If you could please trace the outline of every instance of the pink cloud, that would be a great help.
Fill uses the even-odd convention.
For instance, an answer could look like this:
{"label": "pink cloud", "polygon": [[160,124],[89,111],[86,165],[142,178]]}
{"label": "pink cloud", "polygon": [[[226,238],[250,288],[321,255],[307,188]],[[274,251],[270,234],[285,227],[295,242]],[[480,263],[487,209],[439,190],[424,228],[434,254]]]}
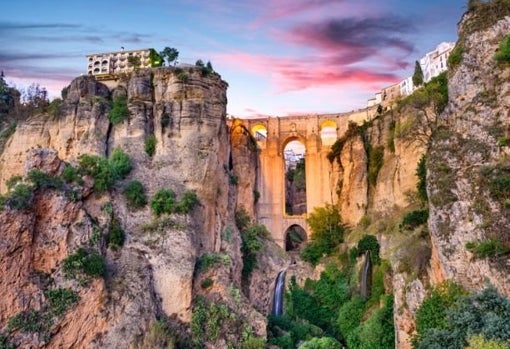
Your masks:
{"label": "pink cloud", "polygon": [[245,53],[240,52],[236,53],[219,55],[216,59],[220,60],[226,64],[261,76],[265,76],[270,78],[276,91],[280,93],[301,90],[316,87],[338,86],[355,84],[371,88],[380,88],[381,84],[393,83],[398,81],[398,77],[391,73],[377,71],[365,68],[360,68],[344,66],[328,63],[328,59],[320,58],[281,58],[264,55],[252,55]]}

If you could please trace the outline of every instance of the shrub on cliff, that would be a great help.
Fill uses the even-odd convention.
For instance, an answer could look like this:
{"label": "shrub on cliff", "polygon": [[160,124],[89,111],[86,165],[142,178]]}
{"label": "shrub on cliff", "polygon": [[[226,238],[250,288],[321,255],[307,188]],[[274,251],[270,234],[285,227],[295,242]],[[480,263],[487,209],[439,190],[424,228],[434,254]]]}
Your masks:
{"label": "shrub on cliff", "polygon": [[199,202],[198,198],[195,192],[190,190],[185,190],[179,201],[176,205],[175,208],[175,212],[177,213],[181,213],[185,214],[190,212]]}
{"label": "shrub on cliff", "polygon": [[94,188],[96,192],[101,193],[111,188],[115,182],[117,180],[125,178],[132,168],[130,157],[117,147],[113,152],[109,159],[100,156],[84,154],[79,159],[79,172],[83,174],[90,175],[94,180]]}
{"label": "shrub on cliff", "polygon": [[23,183],[19,183],[10,191],[5,203],[12,209],[17,210],[22,210],[28,208],[31,202],[33,195],[31,186]]}
{"label": "shrub on cliff", "polygon": [[503,39],[499,46],[499,48],[498,52],[494,55],[494,59],[499,62],[504,63],[510,63],[510,35],[506,35]]}
{"label": "shrub on cliff", "polygon": [[129,207],[134,208],[141,208],[147,204],[147,199],[144,188],[141,182],[135,180],[128,183],[125,188],[123,193],[128,202]]}
{"label": "shrub on cliff", "polygon": [[155,216],[159,216],[164,213],[168,213],[169,214],[174,212],[175,200],[176,196],[174,192],[170,189],[161,189],[156,192],[150,203],[150,206]]}
{"label": "shrub on cliff", "polygon": [[156,138],[154,135],[150,135],[145,139],[145,143],[144,148],[146,153],[151,157],[155,154],[156,146]]}
{"label": "shrub on cliff", "polygon": [[114,125],[118,124],[124,121],[129,115],[129,110],[127,104],[127,97],[123,95],[119,96],[113,100],[111,109],[108,117],[109,117],[110,122]]}
{"label": "shrub on cliff", "polygon": [[[503,297],[493,287],[488,287],[481,292],[465,295],[453,293],[438,296],[433,294],[425,299],[417,314],[417,325],[418,337],[414,339],[413,347],[417,349],[440,348],[462,349],[468,345],[468,339],[473,336],[481,335],[488,340],[506,342],[510,341],[510,324],[507,320],[510,316],[510,299]],[[424,325],[423,320],[431,320]]]}
{"label": "shrub on cliff", "polygon": [[102,277],[106,274],[106,269],[103,257],[95,251],[90,251],[79,247],[77,251],[67,256],[62,262],[62,269],[65,277],[71,279],[76,279],[84,283],[88,282],[92,278]]}
{"label": "shrub on cliff", "polygon": [[38,169],[33,169],[28,172],[27,176],[28,180],[32,182],[36,189],[60,189],[63,185],[63,180],[59,177],[55,177],[51,176],[44,172]]}
{"label": "shrub on cliff", "polygon": [[108,247],[115,251],[124,244],[125,236],[125,234],[121,227],[119,222],[115,219],[113,219],[108,230],[108,232],[106,236],[106,243]]}

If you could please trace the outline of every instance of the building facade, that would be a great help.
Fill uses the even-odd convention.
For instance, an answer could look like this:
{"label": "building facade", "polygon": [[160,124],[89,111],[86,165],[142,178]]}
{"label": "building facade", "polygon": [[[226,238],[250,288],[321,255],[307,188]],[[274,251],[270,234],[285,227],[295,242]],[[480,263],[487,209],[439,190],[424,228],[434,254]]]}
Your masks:
{"label": "building facade", "polygon": [[152,49],[143,49],[139,50],[135,50],[110,52],[87,55],[87,74],[92,75],[99,79],[103,78],[107,79],[113,75],[121,73],[133,72],[134,68],[128,61],[128,57],[138,57],[140,60],[140,64],[139,68],[146,68],[151,67],[150,53]]}
{"label": "building facade", "polygon": [[[423,57],[419,61],[424,77],[424,82],[426,83],[443,72],[447,70],[447,61],[449,56],[455,45],[455,42],[441,42],[434,50],[429,52]],[[376,97],[368,100],[367,106],[370,107],[381,104],[385,107],[391,105],[400,96],[407,96],[413,93],[416,88],[413,83],[412,77],[407,77],[399,83],[384,88],[379,92],[376,93]],[[382,93],[382,98],[378,98]]]}
{"label": "building facade", "polygon": [[447,70],[447,60],[449,56],[455,45],[455,43],[451,42],[442,42],[432,51],[428,53],[422,58],[420,60],[420,64],[423,72],[424,78],[424,82],[428,82],[434,77]]}

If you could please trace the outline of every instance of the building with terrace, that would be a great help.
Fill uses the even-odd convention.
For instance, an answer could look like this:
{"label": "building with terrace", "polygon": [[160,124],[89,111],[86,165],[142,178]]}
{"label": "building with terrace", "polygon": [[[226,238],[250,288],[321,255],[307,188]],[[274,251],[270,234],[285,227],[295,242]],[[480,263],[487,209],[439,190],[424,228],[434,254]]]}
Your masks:
{"label": "building with terrace", "polygon": [[137,68],[146,68],[155,66],[153,61],[151,59],[151,51],[155,51],[149,47],[148,49],[132,50],[124,50],[113,52],[99,53],[87,55],[87,73],[94,76],[99,80],[110,80],[120,73],[125,73],[133,71],[135,67],[129,63],[129,57],[138,57],[140,65]]}

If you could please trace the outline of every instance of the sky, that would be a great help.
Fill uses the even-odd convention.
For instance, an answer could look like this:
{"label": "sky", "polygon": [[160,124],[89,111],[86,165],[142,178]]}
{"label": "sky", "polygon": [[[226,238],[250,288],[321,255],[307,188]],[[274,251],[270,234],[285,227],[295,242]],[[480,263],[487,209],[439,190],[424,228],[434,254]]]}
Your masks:
{"label": "sky", "polygon": [[193,64],[199,59],[211,62],[214,68],[229,85],[227,114],[237,117],[263,117],[346,112],[365,107],[368,100],[379,90],[412,75],[415,62],[443,41],[457,41],[457,24],[466,8],[467,0],[237,0],[72,0],[18,0],[2,2],[0,6],[0,70],[4,71],[6,82],[21,88],[35,82],[47,88],[51,97],[60,97],[60,91],[76,77],[86,73],[87,61],[85,55],[94,53],[150,48],[160,51],[167,46],[179,50],[179,62]]}

